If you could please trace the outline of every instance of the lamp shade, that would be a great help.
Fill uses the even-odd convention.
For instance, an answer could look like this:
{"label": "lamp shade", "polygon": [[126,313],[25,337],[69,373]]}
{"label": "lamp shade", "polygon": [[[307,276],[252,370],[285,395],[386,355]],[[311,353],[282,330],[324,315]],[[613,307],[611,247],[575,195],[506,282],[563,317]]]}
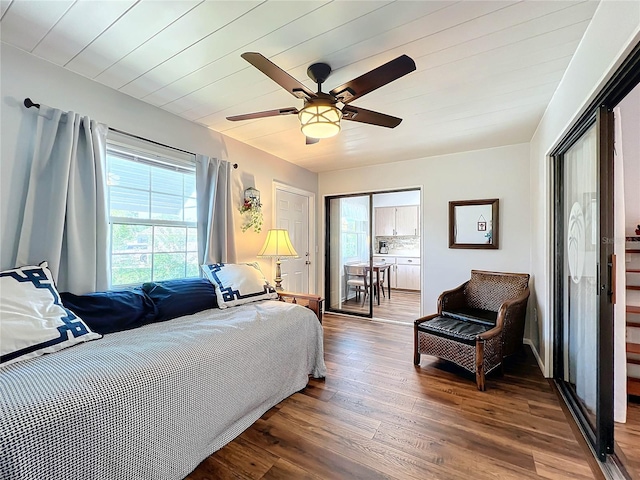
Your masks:
{"label": "lamp shade", "polygon": [[267,233],[267,237],[261,250],[257,256],[264,258],[299,257],[292,244],[287,229],[270,229]]}
{"label": "lamp shade", "polygon": [[314,103],[308,103],[298,114],[302,132],[305,136],[318,139],[331,137],[339,133],[341,129],[340,122],[342,117],[342,113],[333,103],[327,102],[328,103],[315,101]]}

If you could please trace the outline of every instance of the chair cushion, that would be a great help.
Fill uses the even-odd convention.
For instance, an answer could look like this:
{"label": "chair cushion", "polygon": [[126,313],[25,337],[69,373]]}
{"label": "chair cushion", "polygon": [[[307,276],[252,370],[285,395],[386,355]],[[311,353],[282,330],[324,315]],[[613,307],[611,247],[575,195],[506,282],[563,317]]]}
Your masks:
{"label": "chair cushion", "polygon": [[418,325],[418,330],[424,332],[443,337],[463,343],[471,345],[475,344],[477,336],[491,329],[492,325],[483,324],[471,321],[441,316],[428,320]]}
{"label": "chair cushion", "polygon": [[464,321],[471,321],[477,323],[491,326],[491,327],[495,326],[497,319],[497,312],[487,310],[471,308],[461,308],[454,312],[448,311],[442,311],[443,316],[449,317]]}

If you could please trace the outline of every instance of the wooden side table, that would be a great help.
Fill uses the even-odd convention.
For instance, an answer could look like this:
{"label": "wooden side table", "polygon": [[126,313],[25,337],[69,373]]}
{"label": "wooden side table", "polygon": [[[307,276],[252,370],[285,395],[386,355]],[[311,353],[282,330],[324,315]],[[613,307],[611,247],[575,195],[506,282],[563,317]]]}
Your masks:
{"label": "wooden side table", "polygon": [[322,325],[323,305],[324,299],[318,295],[310,294],[304,294],[280,291],[277,292],[281,301],[302,305],[312,310],[316,315]]}

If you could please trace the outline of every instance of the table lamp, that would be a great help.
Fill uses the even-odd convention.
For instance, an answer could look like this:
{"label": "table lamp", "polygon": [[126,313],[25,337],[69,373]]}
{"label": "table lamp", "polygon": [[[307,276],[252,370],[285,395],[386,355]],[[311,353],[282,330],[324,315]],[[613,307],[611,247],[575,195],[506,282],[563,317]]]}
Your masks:
{"label": "table lamp", "polygon": [[276,285],[276,290],[282,290],[281,284],[282,280],[281,275],[281,265],[280,258],[286,257],[299,258],[299,257],[292,244],[287,229],[270,229],[267,233],[267,237],[263,246],[257,257],[262,258],[276,258],[276,275],[275,279]]}

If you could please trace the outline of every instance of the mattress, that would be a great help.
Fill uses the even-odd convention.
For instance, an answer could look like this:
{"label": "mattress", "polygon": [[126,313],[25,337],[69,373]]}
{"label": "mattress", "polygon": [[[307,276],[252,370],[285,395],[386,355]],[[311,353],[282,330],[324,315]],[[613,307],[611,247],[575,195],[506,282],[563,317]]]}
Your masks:
{"label": "mattress", "polygon": [[62,351],[0,368],[0,479],[101,479],[181,479],[193,470],[203,459],[235,438],[270,408],[307,385],[309,375],[322,378],[325,374],[322,327],[313,313],[302,306],[276,301],[263,301],[226,309],[214,309],[135,329],[106,335],[101,339],[71,347]]}

